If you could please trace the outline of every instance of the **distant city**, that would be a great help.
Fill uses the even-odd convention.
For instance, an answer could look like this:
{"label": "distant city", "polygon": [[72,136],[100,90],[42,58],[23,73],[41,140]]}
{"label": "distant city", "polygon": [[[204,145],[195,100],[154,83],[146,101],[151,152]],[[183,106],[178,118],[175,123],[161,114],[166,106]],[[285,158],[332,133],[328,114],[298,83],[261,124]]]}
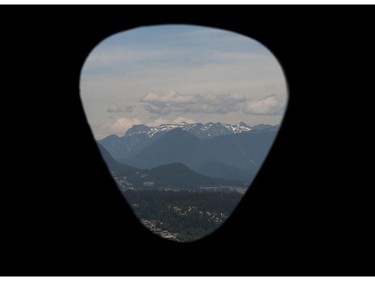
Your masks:
{"label": "distant city", "polygon": [[100,151],[117,185],[132,208],[135,214],[145,226],[156,234],[164,238],[181,242],[186,242],[199,239],[214,231],[231,213],[253,180],[259,168],[262,164],[272,144],[278,130],[279,125],[263,125],[249,126],[243,122],[233,125],[218,123],[187,123],[183,122],[175,124],[164,124],[157,127],[149,127],[145,125],[133,125],[123,136],[111,135],[98,141]]}

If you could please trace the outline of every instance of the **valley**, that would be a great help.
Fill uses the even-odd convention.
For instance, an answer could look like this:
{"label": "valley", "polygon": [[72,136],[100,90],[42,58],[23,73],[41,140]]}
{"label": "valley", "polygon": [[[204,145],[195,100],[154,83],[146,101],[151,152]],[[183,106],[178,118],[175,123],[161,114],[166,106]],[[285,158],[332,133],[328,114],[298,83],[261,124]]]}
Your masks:
{"label": "valley", "polygon": [[251,127],[242,122],[236,125],[231,125],[218,123],[196,124],[167,124],[151,128],[144,125],[135,125],[121,137],[112,135],[98,142],[100,152],[114,181],[137,217],[144,226],[161,237],[178,242],[188,242],[197,240],[215,231],[231,214],[251,184],[259,168],[263,162],[278,130],[278,126],[262,125]]}

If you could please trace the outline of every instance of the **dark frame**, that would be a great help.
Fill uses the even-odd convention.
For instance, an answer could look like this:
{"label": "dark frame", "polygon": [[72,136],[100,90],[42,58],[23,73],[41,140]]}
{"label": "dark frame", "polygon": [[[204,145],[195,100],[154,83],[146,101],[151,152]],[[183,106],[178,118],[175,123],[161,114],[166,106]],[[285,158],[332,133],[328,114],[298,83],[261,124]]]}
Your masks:
{"label": "dark frame", "polygon": [[[338,76],[342,49],[336,49],[348,35],[360,38],[360,34],[347,19],[360,8],[344,6],[339,14],[334,7],[297,6],[103,6],[92,6],[4,6],[5,15],[0,21],[4,29],[5,64],[11,83],[6,89],[5,104],[17,105],[17,116],[23,120],[22,128],[11,118],[4,129],[10,137],[6,146],[14,154],[3,159],[7,165],[1,197],[2,219],[1,252],[4,257],[0,271],[3,275],[374,275],[373,263],[363,254],[374,252],[374,245],[369,226],[372,214],[367,197],[346,186],[351,179],[341,157],[342,152],[336,145],[339,140],[328,126],[319,126],[319,135],[313,128],[336,120],[330,108],[336,105],[337,92],[330,82]],[[85,117],[79,95],[80,70],[86,57],[95,45],[113,33],[139,26],[166,23],[196,24],[231,30],[251,37],[261,42],[273,52],[284,69],[289,87],[289,102],[282,126],[273,147],[252,186],[230,219],[214,234],[197,242],[182,244],[161,239],[145,230],[133,215],[109,174],[100,156]],[[369,26],[370,12],[361,8],[361,23]],[[345,129],[342,123],[335,123],[335,130]],[[318,92],[325,102],[314,99]],[[340,179],[345,174],[345,180]]]}

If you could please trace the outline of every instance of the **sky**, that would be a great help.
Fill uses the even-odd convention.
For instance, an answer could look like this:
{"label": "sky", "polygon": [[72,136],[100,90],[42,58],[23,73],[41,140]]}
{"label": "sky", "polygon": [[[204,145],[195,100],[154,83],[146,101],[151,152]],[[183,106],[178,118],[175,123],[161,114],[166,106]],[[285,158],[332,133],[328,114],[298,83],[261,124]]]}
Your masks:
{"label": "sky", "polygon": [[123,136],[128,129],[136,124],[145,124],[149,126],[157,126],[161,124],[184,122],[194,123],[221,122],[231,124],[243,122],[251,126],[259,124],[280,124],[287,104],[287,85],[281,66],[273,54],[261,43],[243,35],[224,30],[192,25],[158,25],[141,27],[118,33],[106,38],[95,47],[86,59],[81,72],[80,93],[87,119],[97,141],[111,134]]}

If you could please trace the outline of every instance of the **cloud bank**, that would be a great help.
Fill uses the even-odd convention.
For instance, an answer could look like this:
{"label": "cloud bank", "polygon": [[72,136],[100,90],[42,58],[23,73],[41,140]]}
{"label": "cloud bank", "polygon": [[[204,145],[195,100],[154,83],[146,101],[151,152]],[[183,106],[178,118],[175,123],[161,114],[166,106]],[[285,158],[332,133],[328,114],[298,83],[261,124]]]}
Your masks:
{"label": "cloud bank", "polygon": [[285,106],[285,102],[282,101],[278,99],[276,95],[272,95],[262,99],[253,101],[249,101],[244,105],[243,112],[247,114],[258,115],[278,115],[283,113]]}
{"label": "cloud bank", "polygon": [[240,110],[240,104],[246,102],[246,97],[243,95],[234,94],[222,95],[211,93],[203,95],[195,94],[182,94],[172,91],[167,94],[152,92],[145,96],[140,101],[146,104],[145,109],[152,114],[165,115],[172,113],[217,113],[224,114]]}
{"label": "cloud bank", "polygon": [[232,112],[237,112],[242,111],[243,113],[255,115],[275,115],[282,114],[285,107],[285,102],[282,101],[275,95],[268,96],[262,99],[256,100],[251,100],[240,94],[230,94],[226,95],[210,93],[208,94],[182,94],[172,91],[166,94],[153,92],[148,94],[139,101],[145,103],[145,109],[152,114],[163,115],[167,115],[173,113],[194,113],[217,114],[226,114]]}
{"label": "cloud bank", "polygon": [[129,105],[130,106],[120,105],[113,104],[109,106],[108,105],[107,112],[112,113],[122,112],[129,113],[133,112],[134,108],[133,106]]}
{"label": "cloud bank", "polygon": [[112,122],[105,123],[101,125],[98,131],[98,137],[99,139],[109,135],[115,134],[119,136],[123,136],[128,129],[137,124],[143,124],[143,122],[139,119],[135,117],[133,118],[129,118],[121,117],[123,118],[119,118]]}
{"label": "cloud bank", "polygon": [[143,121],[136,117],[127,118],[125,117],[118,118],[110,122],[101,125],[98,131],[97,139],[101,139],[109,135],[115,134],[119,136],[123,136],[127,131],[129,129],[134,125],[144,124],[150,127],[156,127],[162,124],[172,124],[185,122],[188,123],[196,123],[196,121],[192,119],[181,116],[173,119],[155,118],[147,122]]}

